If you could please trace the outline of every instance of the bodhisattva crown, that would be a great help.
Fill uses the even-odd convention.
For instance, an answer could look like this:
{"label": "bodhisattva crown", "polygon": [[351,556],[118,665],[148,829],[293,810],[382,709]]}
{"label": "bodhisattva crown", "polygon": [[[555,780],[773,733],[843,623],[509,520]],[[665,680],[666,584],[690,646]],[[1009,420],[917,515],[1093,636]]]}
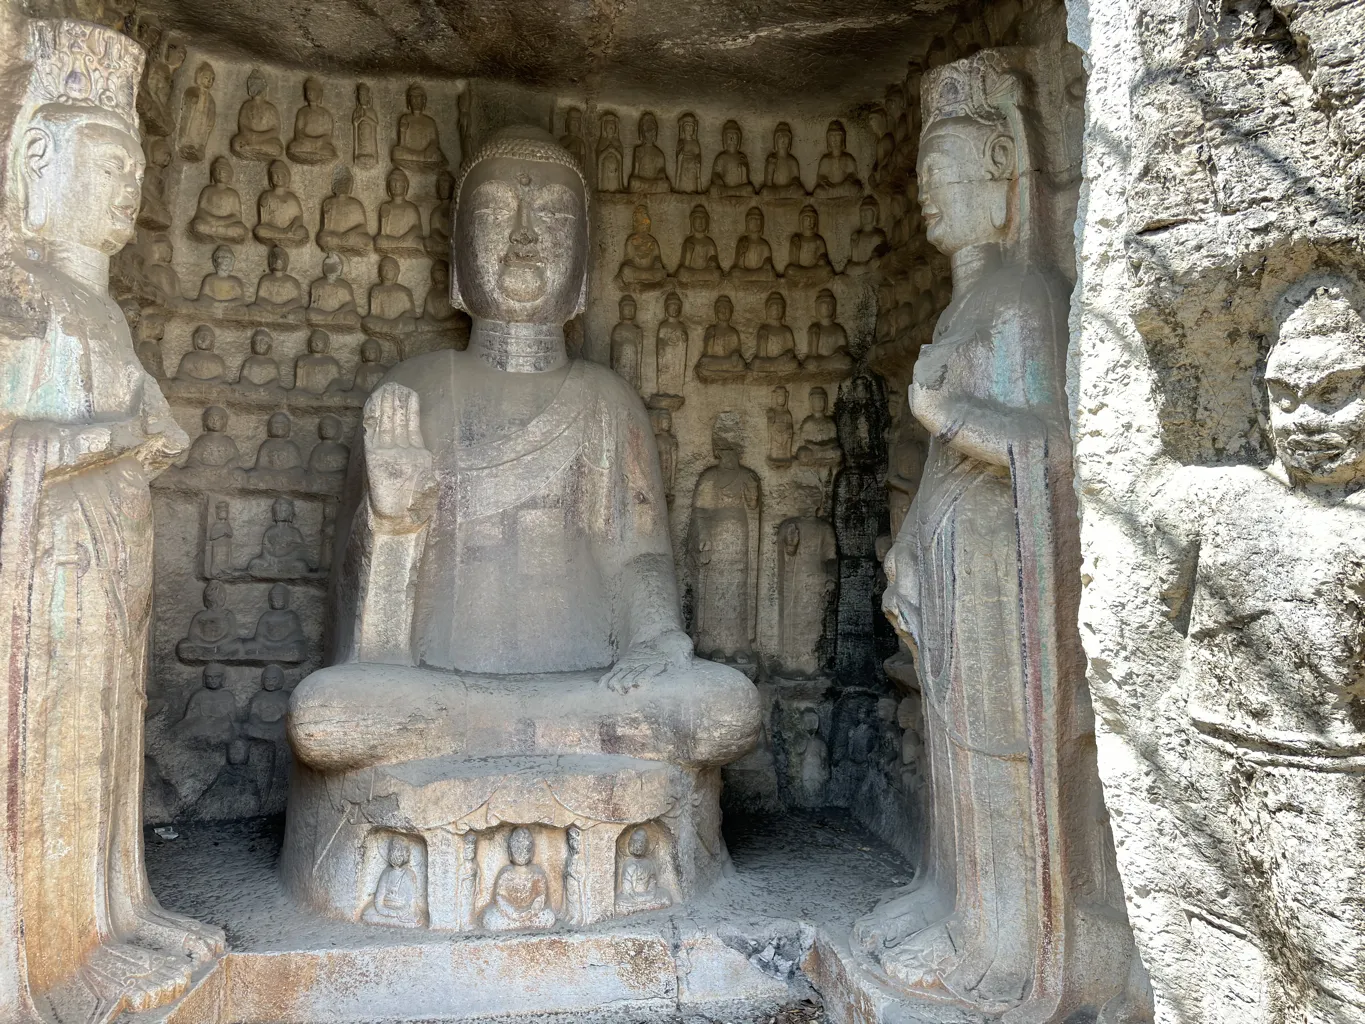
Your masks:
{"label": "bodhisattva crown", "polygon": [[35,107],[54,104],[76,107],[96,107],[126,122],[133,131],[137,130],[135,94],[144,63],[143,49],[133,40],[109,28],[75,20],[34,20],[29,23],[28,58],[32,66],[29,98]]}
{"label": "bodhisattva crown", "polygon": [[922,92],[922,114],[926,135],[934,123],[954,119],[966,119],[986,125],[998,125],[1007,120],[1009,108],[1017,108],[1024,99],[1026,80],[1023,72],[1011,65],[1005,52],[996,49],[980,51],[972,56],[926,71]]}

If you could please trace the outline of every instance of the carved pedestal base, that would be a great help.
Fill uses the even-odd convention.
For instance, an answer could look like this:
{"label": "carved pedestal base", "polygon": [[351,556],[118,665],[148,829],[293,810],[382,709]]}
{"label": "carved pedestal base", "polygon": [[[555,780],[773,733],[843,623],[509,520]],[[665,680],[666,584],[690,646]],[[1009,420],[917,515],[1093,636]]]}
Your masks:
{"label": "carved pedestal base", "polygon": [[699,894],[718,877],[728,859],[720,834],[719,769],[692,770],[618,755],[436,758],[326,776],[299,764],[292,780],[281,869],[286,887],[301,901],[334,918],[364,923],[454,931],[503,931],[577,927],[671,905]]}

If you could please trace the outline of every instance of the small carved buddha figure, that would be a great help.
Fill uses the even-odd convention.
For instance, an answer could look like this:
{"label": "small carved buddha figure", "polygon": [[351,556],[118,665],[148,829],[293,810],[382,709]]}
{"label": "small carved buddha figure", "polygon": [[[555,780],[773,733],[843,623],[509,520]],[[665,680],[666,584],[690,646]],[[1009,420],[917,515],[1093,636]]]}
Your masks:
{"label": "small carved buddha figure", "polygon": [[709,234],[710,216],[705,206],[698,204],[693,207],[690,216],[691,233],[683,240],[679,264],[675,277],[682,283],[717,283],[723,276],[719,261],[718,249],[714,240]]}
{"label": "small carved buddha figure", "polygon": [[180,281],[177,273],[171,264],[173,259],[173,246],[168,235],[161,233],[152,236],[148,243],[148,261],[144,271],[149,299],[153,304],[163,307],[168,307],[179,302],[182,297]]}
{"label": "small carved buddha figure", "polygon": [[867,268],[880,258],[889,248],[886,232],[879,226],[880,216],[880,208],[877,198],[869,194],[859,205],[859,225],[852,233],[850,239],[850,259],[844,270]]}
{"label": "small carved buddha figure", "polygon": [[827,282],[834,274],[825,240],[818,230],[818,213],[812,205],[805,205],[799,213],[799,231],[790,237],[788,262],[783,272],[784,277],[793,287],[811,287]]}
{"label": "small carved buddha figure", "polygon": [[252,233],[260,243],[294,247],[306,244],[310,233],[304,221],[302,205],[298,197],[290,188],[292,175],[288,164],[280,159],[270,162],[268,170],[269,187],[261,192],[258,198],[258,224]]}
{"label": "small carved buddha figure", "polygon": [[827,743],[820,734],[820,720],[818,712],[812,708],[806,708],[801,714],[801,734],[795,738],[793,749],[799,759],[798,777],[800,806],[815,807],[824,805],[826,789],[829,778],[829,751]]}
{"label": "small carved buddha figure", "polygon": [[716,464],[702,471],[695,486],[687,549],[694,586],[694,640],[698,651],[705,651],[710,658],[749,668],[755,663],[759,528],[761,489],[758,475],[741,464],[743,437],[742,424],[734,412],[723,412],[715,418],[712,440]]}
{"label": "small carved buddha figure", "polygon": [[290,438],[292,427],[292,420],[287,412],[280,411],[272,414],[267,421],[267,436],[259,446],[253,471],[258,472],[284,472],[298,469],[303,466],[303,457],[297,443]]}
{"label": "small carved buddha figure", "polygon": [[142,202],[138,215],[137,226],[154,231],[163,231],[171,226],[171,215],[166,203],[166,188],[168,171],[172,156],[170,144],[164,137],[148,137],[146,144],[147,163],[142,192]]}
{"label": "small carved buddha figure", "polygon": [[628,184],[630,192],[662,193],[671,191],[671,184],[668,178],[663,150],[657,145],[658,125],[656,116],[651,112],[643,112],[638,123],[638,142],[633,151],[632,169]]}
{"label": "small carved buddha figure", "polygon": [[422,234],[422,223],[420,209],[408,199],[409,183],[407,175],[402,169],[394,168],[386,178],[386,189],[389,199],[379,206],[378,217],[379,229],[374,239],[375,251],[403,257],[420,257],[426,254],[425,241]]}
{"label": "small carved buddha figure", "polygon": [[746,232],[737,239],[733,264],[727,275],[732,280],[743,282],[768,282],[776,279],[771,247],[763,236],[764,216],[760,207],[755,206],[746,211],[745,224]]}
{"label": "small carved buddha figure", "polygon": [[702,153],[699,138],[699,125],[697,117],[692,112],[684,112],[678,119],[675,161],[674,190],[681,193],[693,194],[702,192]]}
{"label": "small carved buddha figure", "polygon": [[297,662],[305,660],[309,654],[307,640],[298,613],[290,608],[290,590],[284,583],[275,583],[268,593],[269,608],[258,617],[254,634],[242,641],[244,655],[256,660],[274,660],[284,662]]}
{"label": "small carved buddha figure", "polygon": [[621,864],[616,899],[616,909],[621,915],[663,909],[672,904],[672,898],[660,885],[658,865],[649,851],[649,833],[644,827],[635,827],[628,836],[626,852]]}
{"label": "small carved buddha figure", "polygon": [[241,457],[238,448],[232,437],[226,433],[229,422],[229,413],[222,407],[214,405],[206,408],[201,417],[203,431],[194,441],[189,449],[185,466],[189,469],[205,468],[210,469],[228,469],[236,467]]}
{"label": "small carved buddha figure", "polygon": [[455,891],[456,917],[461,931],[476,929],[479,923],[475,905],[479,890],[478,839],[477,833],[471,830],[460,837],[458,845],[458,857],[455,870]]}
{"label": "small carved buddha figure", "polygon": [[[238,712],[236,701],[232,692],[225,687],[226,669],[220,664],[211,662],[204,667],[202,675],[203,687],[189,696],[184,715],[173,729],[177,739],[192,746],[205,744],[218,745],[231,738]],[[235,641],[235,628],[229,636]],[[193,623],[189,635],[194,636]]]}
{"label": "small carved buddha figure", "polygon": [[656,331],[656,387],[658,395],[678,398],[681,405],[684,381],[686,375],[689,338],[687,328],[681,319],[682,303],[680,296],[675,292],[669,292],[664,301],[665,319],[660,322]]}
{"label": "small carved buddha figure", "polygon": [[828,521],[810,516],[787,519],[778,527],[777,572],[778,604],[778,642],[774,668],[785,677],[811,678],[829,669],[829,659],[823,641],[829,630],[838,578],[838,551],[833,527]]}
{"label": "small carved buddha figure", "polygon": [[283,689],[285,678],[283,670],[279,665],[272,664],[264,667],[260,676],[261,689],[253,695],[249,705],[247,720],[242,730],[248,738],[281,744],[286,740],[285,720],[288,707],[288,695]]}
{"label": "small carved buddha figure", "polygon": [[818,198],[831,198],[858,195],[863,185],[857,176],[857,160],[845,149],[847,137],[845,127],[841,121],[835,120],[829,123],[826,134],[827,150],[819,160],[814,195]]}
{"label": "small carved buddha figure", "polygon": [[201,62],[194,72],[194,84],[186,88],[182,97],[178,136],[178,151],[181,159],[190,162],[201,162],[204,158],[208,139],[216,122],[216,105],[211,92],[215,77],[214,67],[207,62]]}
{"label": "small carved buddha figure", "polygon": [[619,137],[619,120],[616,114],[608,111],[601,115],[599,122],[599,138],[596,149],[597,186],[598,190],[615,192],[622,191],[624,187],[624,160],[623,147]]}
{"label": "small carved buddha figure", "polygon": [[319,418],[318,429],[319,440],[310,453],[308,467],[310,473],[328,474],[345,472],[348,466],[350,455],[350,448],[339,440],[343,430],[343,423],[336,415],[326,414]]}
{"label": "small carved buddha figure", "polygon": [[351,194],[353,183],[349,170],[339,166],[334,174],[332,195],[322,201],[321,222],[317,237],[317,245],[324,250],[351,255],[365,255],[373,250],[373,240],[368,231],[367,215],[363,204]]}
{"label": "small carved buddha figure", "polygon": [[382,345],[377,339],[365,338],[360,347],[360,360],[353,379],[352,390],[368,394],[378,385],[388,371],[388,367],[382,363]]}
{"label": "small carved buddha figure", "polygon": [[319,533],[319,565],[324,571],[331,568],[334,558],[334,553],[337,506],[329,502],[322,506]]}
{"label": "small carved buddha figure", "polygon": [[678,445],[677,439],[673,432],[672,412],[666,408],[651,409],[651,415],[666,499],[669,505],[673,503],[675,487]]}
{"label": "small carved buddha figure", "polygon": [[376,165],[378,160],[378,120],[371,102],[371,93],[369,85],[365,83],[357,83],[355,90],[355,104],[352,115],[353,147],[353,157],[352,162],[356,167],[367,169]]}
{"label": "small carved buddha figure", "polygon": [[500,870],[495,878],[492,901],[483,911],[481,921],[484,928],[493,931],[504,931],[526,929],[548,929],[556,923],[555,911],[548,905],[549,888],[548,879],[543,868],[533,863],[534,841],[529,829],[519,826],[512,830],[508,840],[509,863]]}
{"label": "small carved buddha figure", "polygon": [[253,69],[247,79],[246,86],[248,97],[239,109],[237,132],[230,141],[230,151],[240,159],[255,161],[265,161],[277,159],[284,155],[284,147],[280,137],[281,121],[277,107],[265,96],[267,81],[260,69]]}
{"label": "small carved buddha figure", "polygon": [[894,136],[888,131],[888,121],[885,108],[879,105],[873,108],[868,114],[869,124],[877,146],[871,181],[874,186],[879,187],[884,184],[890,174],[895,145]]}
{"label": "small carved buddha figure", "polygon": [[294,162],[307,165],[327,163],[337,159],[337,152],[333,141],[335,116],[323,105],[324,97],[323,83],[318,79],[310,76],[303,83],[304,104],[296,113],[293,137],[287,147],[287,154]]}
{"label": "small carved buddha figure", "polygon": [[419,921],[417,876],[410,862],[410,852],[408,842],[396,836],[389,839],[386,850],[386,864],[378,879],[373,897],[362,913],[361,919],[364,923],[409,927],[418,926]]}
{"label": "small carved buddha figure", "polygon": [[667,278],[667,271],[662,261],[660,244],[650,231],[651,223],[648,208],[639,204],[633,211],[633,229],[625,244],[625,258],[619,269],[618,278],[622,286],[655,285],[662,283]]}
{"label": "small carved buddha figure", "polygon": [[586,925],[587,899],[587,872],[586,857],[583,847],[582,829],[575,825],[570,825],[566,830],[566,854],[564,868],[564,919],[571,925]]}
{"label": "small carved buddha figure", "polygon": [[751,363],[751,369],[757,373],[782,373],[793,372],[801,367],[795,352],[795,343],[793,331],[784,321],[786,309],[785,297],[780,292],[771,292],[765,302],[766,320],[758,327],[756,335],[756,353]]}
{"label": "small carved buddha figure", "polygon": [[448,262],[443,259],[433,260],[430,272],[430,284],[423,302],[423,319],[431,323],[446,325],[455,318],[457,312],[450,300],[450,270]]}
{"label": "small carved buddha figure", "polygon": [[430,212],[428,232],[424,243],[427,254],[434,258],[443,259],[448,258],[451,234],[451,208],[455,181],[453,176],[447,171],[443,170],[438,174],[435,187],[438,202]]}
{"label": "small carved buddha figure", "polygon": [[187,636],[177,643],[177,654],[182,660],[193,661],[235,657],[239,650],[238,627],[235,615],[227,606],[225,585],[219,580],[210,580],[204,587],[202,600],[204,607],[192,616],[187,631]]}
{"label": "small carved buddha figure", "polygon": [[144,317],[140,306],[135,300],[127,299],[119,303],[133,340],[138,358],[148,373],[159,380],[165,378],[163,354],[159,343],[164,337],[164,322],[161,317],[152,315]]}
{"label": "small carved buddha figure", "polygon": [[727,120],[722,129],[722,149],[714,159],[710,187],[711,194],[721,196],[752,196],[754,192],[747,156],[741,151],[742,132],[738,123],[733,120]]}
{"label": "small carved buddha figure", "polygon": [[244,285],[240,278],[231,273],[235,263],[235,254],[231,248],[220,244],[212,253],[213,270],[202,279],[196,303],[204,308],[222,313],[232,313],[235,307],[243,307],[245,303]]}
{"label": "small carved buddha figure", "polygon": [[315,329],[310,332],[307,344],[307,353],[298,357],[295,364],[294,390],[320,394],[327,390],[330,385],[341,376],[341,365],[330,353],[330,337],[325,330]]}
{"label": "small carved buddha figure", "polygon": [[808,327],[806,356],[803,364],[809,369],[817,369],[844,374],[852,370],[852,358],[848,348],[848,339],[846,329],[835,321],[837,310],[837,301],[830,289],[823,289],[816,295],[815,308],[819,320]]}
{"label": "small carved buddha figure", "polygon": [[167,40],[163,50],[158,47],[149,47],[149,56],[143,88],[138,92],[136,106],[143,119],[146,132],[158,136],[168,136],[175,132],[175,124],[171,109],[172,79],[186,58],[185,47],[176,41]]}
{"label": "small carved buddha figure", "polygon": [[559,142],[574,158],[582,167],[587,168],[588,164],[588,150],[586,141],[583,135],[582,111],[576,107],[571,107],[566,110],[564,125],[564,134],[560,136]]}
{"label": "small carved buddha figure", "polygon": [[894,249],[899,249],[907,245],[910,240],[907,198],[900,192],[892,192],[890,204],[890,213],[891,221],[889,237],[890,246]]}
{"label": "small carved buddha figure", "polygon": [[293,500],[282,496],[275,499],[271,509],[272,523],[263,533],[261,552],[249,561],[247,569],[252,575],[262,578],[291,578],[308,574],[314,570],[307,551],[303,535],[294,522],[296,513]]}
{"label": "small carved buddha figure", "polygon": [[250,344],[252,353],[244,359],[240,369],[237,384],[242,387],[270,387],[279,385],[279,367],[277,361],[271,354],[273,346],[273,338],[266,328],[258,328],[252,334]]}
{"label": "small carved buddha figure", "polygon": [[230,508],[227,501],[216,501],[215,506],[215,518],[206,531],[205,542],[205,575],[211,579],[233,572],[232,544],[234,533],[230,518]]}
{"label": "small carved buddha figure", "polygon": [[407,111],[399,117],[397,143],[391,148],[391,160],[397,166],[413,172],[434,172],[446,166],[448,161],[440,148],[437,125],[434,119],[425,112],[427,97],[424,89],[420,84],[414,83],[409,86],[406,95]]}
{"label": "small carved buddha figure", "polygon": [[771,395],[771,403],[766,412],[769,439],[768,462],[776,466],[788,465],[792,460],[792,449],[794,433],[793,419],[789,407],[789,393],[787,387],[779,385],[773,388]]}
{"label": "small carved buddha figure", "polygon": [[800,424],[797,459],[804,466],[825,470],[835,469],[842,463],[842,453],[839,442],[836,422],[828,413],[828,396],[824,387],[811,387],[808,398],[810,413]]}
{"label": "small carved buddha figure", "polygon": [[714,307],[715,322],[706,327],[703,337],[703,352],[696,365],[696,374],[703,379],[710,375],[729,374],[743,374],[748,368],[741,351],[742,346],[739,332],[730,322],[733,315],[733,303],[727,295],[721,295],[716,300]]}
{"label": "small carved buddha figure", "polygon": [[311,282],[309,293],[309,304],[306,314],[307,323],[316,326],[327,326],[345,330],[358,328],[361,320],[356,304],[352,285],[343,277],[344,264],[340,256],[330,251],[324,258],[322,264],[323,276]]}
{"label": "small carved buddha figure", "polygon": [[267,255],[267,271],[258,281],[255,299],[249,308],[254,313],[285,319],[296,319],[302,316],[304,301],[303,287],[297,279],[288,273],[289,259],[287,250],[277,245],[271,247]]}
{"label": "small carved buddha figure", "polygon": [[629,295],[622,295],[619,302],[620,321],[613,327],[611,334],[610,358],[612,368],[638,392],[641,388],[641,359],[643,336],[642,328],[635,320],[637,309],[635,299]]}
{"label": "small carved buddha figure", "polygon": [[361,322],[368,332],[382,336],[408,332],[415,327],[415,305],[411,290],[398,282],[399,264],[392,256],[384,256],[379,263],[379,282],[372,286],[369,292],[369,313]]}
{"label": "small carved buddha figure", "polygon": [[210,170],[210,183],[201,190],[196,211],[188,227],[190,235],[201,242],[217,242],[239,244],[245,241],[249,232],[243,220],[240,195],[233,186],[234,170],[230,161],[224,157],[218,157],[212,162]]}
{"label": "small carved buddha figure", "polygon": [[776,126],[773,137],[773,149],[765,159],[764,182],[761,191],[765,197],[782,198],[802,198],[807,194],[801,180],[799,160],[791,153],[793,138],[790,126],[787,122],[779,122]]}
{"label": "small carved buddha figure", "polygon": [[226,379],[226,366],[221,356],[214,351],[216,336],[212,328],[207,325],[199,325],[194,330],[191,338],[192,348],[182,356],[176,372],[176,379],[201,383],[219,383]]}

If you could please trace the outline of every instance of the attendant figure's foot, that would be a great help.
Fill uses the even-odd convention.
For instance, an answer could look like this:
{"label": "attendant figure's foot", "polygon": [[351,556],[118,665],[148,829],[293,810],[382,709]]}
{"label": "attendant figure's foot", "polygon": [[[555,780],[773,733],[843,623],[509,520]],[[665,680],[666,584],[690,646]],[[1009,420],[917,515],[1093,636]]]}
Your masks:
{"label": "attendant figure's foot", "polygon": [[1019,1005],[1029,982],[1027,975],[1022,977],[1005,967],[997,971],[992,952],[973,941],[970,931],[955,914],[917,933],[881,956],[882,966],[891,977],[913,993],[932,999],[962,1003],[986,1014],[1001,1014]]}
{"label": "attendant figure's foot", "polygon": [[131,938],[137,943],[171,955],[186,955],[197,966],[221,956],[225,949],[225,935],[221,928],[199,922],[187,916],[167,910],[153,900],[134,910],[136,920]]}
{"label": "attendant figure's foot", "polygon": [[946,911],[938,888],[928,880],[918,880],[887,894],[873,910],[855,922],[852,930],[855,943],[866,952],[876,954],[885,948],[895,947],[907,937],[916,934],[944,917]]}
{"label": "attendant figure's foot", "polygon": [[126,1012],[139,1012],[165,1005],[180,997],[189,986],[192,965],[186,958],[170,956],[124,943],[99,945],[70,982],[49,993],[47,1000],[52,1014],[60,1024],[108,1024]]}

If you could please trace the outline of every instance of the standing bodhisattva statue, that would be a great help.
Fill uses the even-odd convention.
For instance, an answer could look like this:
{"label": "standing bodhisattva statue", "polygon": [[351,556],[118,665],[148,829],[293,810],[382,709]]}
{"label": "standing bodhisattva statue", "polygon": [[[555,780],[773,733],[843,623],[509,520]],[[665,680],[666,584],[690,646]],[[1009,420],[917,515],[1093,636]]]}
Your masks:
{"label": "standing bodhisattva statue", "polygon": [[144,59],[137,45],[113,30],[73,21],[33,21],[26,26],[30,83],[11,136],[6,184],[7,245],[0,255],[0,472],[0,658],[6,681],[0,716],[5,739],[3,837],[0,843],[0,1017],[7,1021],[47,1019],[96,1024],[168,1002],[186,990],[192,969],[222,952],[223,932],[161,909],[147,886],[142,845],[143,711],[152,579],[152,511],[148,484],[187,444],[160,391],[138,360],[124,316],[108,293],[109,258],[133,238],[144,163],[133,99]]}

